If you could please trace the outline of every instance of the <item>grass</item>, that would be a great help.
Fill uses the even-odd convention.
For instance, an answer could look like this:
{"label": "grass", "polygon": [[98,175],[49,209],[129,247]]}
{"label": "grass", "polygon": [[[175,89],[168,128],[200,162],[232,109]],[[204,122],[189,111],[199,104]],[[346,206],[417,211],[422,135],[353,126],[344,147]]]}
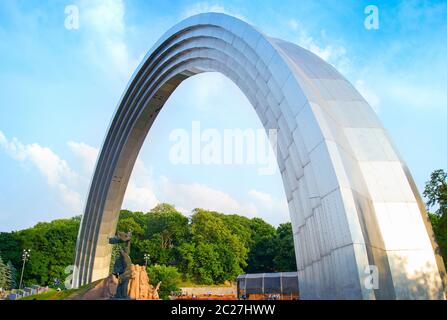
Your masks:
{"label": "grass", "polygon": [[[76,299],[81,297],[88,291],[96,286],[100,280],[93,283],[85,285],[77,289],[70,289],[58,291],[54,289],[50,289],[46,292],[42,293],[21,298],[20,300],[69,300]],[[232,285],[229,281],[223,284],[213,285],[205,285],[197,284],[193,282],[189,281],[183,281],[178,284],[178,287],[192,287],[196,288],[205,287],[209,288],[222,287],[231,287]]]}
{"label": "grass", "polygon": [[70,295],[77,291],[76,289],[64,290],[58,291],[54,289],[49,289],[48,291],[43,293],[27,296],[20,299],[21,300],[63,300],[69,296]]}
{"label": "grass", "polygon": [[77,289],[67,289],[59,291],[54,289],[50,289],[46,292],[38,294],[27,296],[20,299],[21,300],[69,300],[83,295],[89,290],[97,285],[98,281],[93,283],[85,285]]}
{"label": "grass", "polygon": [[182,287],[192,287],[196,288],[205,287],[213,288],[218,287],[231,287],[232,285],[232,283],[228,281],[222,284],[213,284],[211,285],[197,284],[193,282],[189,281],[181,281],[177,286],[181,288]]}
{"label": "grass", "polygon": [[71,294],[66,297],[67,300],[70,300],[79,298],[83,296],[86,292],[95,287],[96,287],[97,284],[103,280],[99,280],[92,283],[84,285],[79,288],[74,290]]}

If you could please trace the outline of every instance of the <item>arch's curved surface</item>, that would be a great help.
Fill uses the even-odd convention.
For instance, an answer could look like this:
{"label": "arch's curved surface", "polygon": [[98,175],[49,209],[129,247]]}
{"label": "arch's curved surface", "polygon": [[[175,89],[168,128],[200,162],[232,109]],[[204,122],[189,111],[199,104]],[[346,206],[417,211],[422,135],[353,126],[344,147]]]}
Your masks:
{"label": "arch's curved surface", "polygon": [[[108,276],[111,251],[107,238],[115,233],[119,213],[129,178],[139,151],[151,126],[167,99],[182,81],[196,74],[209,71],[221,72],[237,84],[252,104],[265,128],[278,130],[278,162],[281,172],[293,227],[295,248],[302,298],[350,299],[445,298],[442,280],[445,272],[441,261],[434,251],[437,247],[418,192],[405,164],[400,158],[373,110],[347,80],[331,66],[313,54],[291,43],[268,37],[243,21],[223,14],[209,13],[191,17],[176,25],[165,34],[147,55],[135,73],[122,98],[111,123],[98,160],[87,201],[78,238],[75,258],[74,285],[81,285]],[[378,289],[370,289],[364,284],[368,279],[364,269],[369,265],[378,266]]]}

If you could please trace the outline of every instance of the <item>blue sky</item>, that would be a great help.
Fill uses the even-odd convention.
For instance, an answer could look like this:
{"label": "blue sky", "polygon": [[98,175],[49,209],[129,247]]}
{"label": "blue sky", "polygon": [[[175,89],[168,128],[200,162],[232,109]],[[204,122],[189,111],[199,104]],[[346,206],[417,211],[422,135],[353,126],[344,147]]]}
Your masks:
{"label": "blue sky", "polygon": [[[421,191],[432,170],[446,167],[447,152],[444,132],[447,118],[447,59],[447,4],[441,1],[208,1],[107,1],[93,0],[67,1],[0,1],[0,231],[9,231],[31,226],[37,222],[81,214],[95,159],[118,101],[133,71],[144,55],[167,29],[189,15],[209,11],[223,12],[237,16],[257,26],[267,34],[294,42],[316,53],[335,66],[356,86],[377,112],[406,161]],[[178,128],[190,130],[192,121],[200,121],[202,128],[230,129],[262,128],[250,105],[238,88],[220,74],[205,74],[187,80],[171,97],[153,127],[141,152],[124,201],[124,207],[134,210],[148,210],[157,202],[171,202],[186,214],[196,206],[251,216],[259,216],[276,225],[289,219],[280,175],[260,176],[256,165],[174,165],[169,162],[169,133]],[[364,8],[370,3],[379,8],[380,27],[377,31],[364,29]],[[78,30],[68,30],[64,27],[65,7],[73,3],[80,9],[80,26]]]}

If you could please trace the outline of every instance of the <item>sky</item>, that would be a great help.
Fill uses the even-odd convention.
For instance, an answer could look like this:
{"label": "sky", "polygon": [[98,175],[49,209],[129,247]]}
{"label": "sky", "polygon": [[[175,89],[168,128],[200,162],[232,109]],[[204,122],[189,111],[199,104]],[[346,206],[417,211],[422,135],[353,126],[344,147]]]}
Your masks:
{"label": "sky", "polygon": [[[361,1],[357,0],[341,1],[235,1],[52,0],[0,1],[0,232],[27,228],[38,222],[81,215],[98,152],[117,104],[132,74],[146,53],[165,31],[188,16],[203,12],[221,12],[233,15],[258,27],[266,34],[293,42],[315,53],[333,65],[360,91],[377,113],[407,163],[421,193],[432,170],[447,167],[445,132],[447,120],[447,40],[447,3],[440,1]],[[260,164],[217,164],[213,165],[173,164],[169,157],[174,143],[170,137],[175,130],[192,131],[193,125],[199,123],[202,130],[261,129],[262,125],[245,96],[231,81],[216,73],[206,73],[186,80],[171,96],[151,129],[138,158],[125,197],[123,208],[147,212],[159,202],[173,203],[186,216],[196,207],[263,218],[274,226],[289,220],[286,200],[279,172],[268,175],[259,174]],[[365,8],[372,4],[379,9],[379,29],[365,29]],[[72,5],[79,10],[79,28],[66,28],[66,7]]]}

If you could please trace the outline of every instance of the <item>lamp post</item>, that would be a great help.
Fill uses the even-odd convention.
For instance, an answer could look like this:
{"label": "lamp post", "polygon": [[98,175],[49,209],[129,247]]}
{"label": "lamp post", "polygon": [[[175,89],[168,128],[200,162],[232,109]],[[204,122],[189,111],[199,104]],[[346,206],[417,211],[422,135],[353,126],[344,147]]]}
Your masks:
{"label": "lamp post", "polygon": [[148,264],[148,262],[150,259],[150,255],[148,254],[144,254],[145,266],[146,268]]}
{"label": "lamp post", "polygon": [[19,289],[21,289],[25,265],[27,260],[29,259],[30,255],[30,253],[31,249],[25,250],[27,249],[24,249],[22,255],[22,260],[23,262],[21,276],[20,278]]}

